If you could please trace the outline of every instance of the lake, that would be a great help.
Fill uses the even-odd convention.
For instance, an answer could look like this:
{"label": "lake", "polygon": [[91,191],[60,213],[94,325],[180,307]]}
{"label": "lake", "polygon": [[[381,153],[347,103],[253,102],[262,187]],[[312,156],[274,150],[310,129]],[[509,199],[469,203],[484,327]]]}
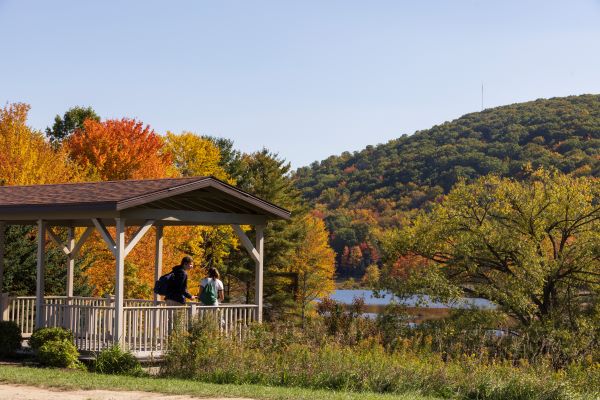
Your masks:
{"label": "lake", "polygon": [[470,308],[485,309],[492,309],[496,308],[495,304],[486,299],[478,298],[465,298],[455,302],[447,303],[443,303],[432,301],[428,296],[424,296],[419,300],[419,296],[412,296],[405,299],[401,299],[388,292],[379,297],[375,297],[373,290],[359,289],[340,289],[333,292],[330,297],[335,301],[346,304],[351,304],[354,298],[364,298],[366,306],[384,306],[394,302],[412,308],[433,308],[446,309],[451,308],[466,309]]}

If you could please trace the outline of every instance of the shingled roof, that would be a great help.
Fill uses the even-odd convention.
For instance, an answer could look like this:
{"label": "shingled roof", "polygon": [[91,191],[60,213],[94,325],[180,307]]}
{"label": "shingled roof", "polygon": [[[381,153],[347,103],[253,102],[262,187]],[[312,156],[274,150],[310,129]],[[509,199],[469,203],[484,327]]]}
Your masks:
{"label": "shingled roof", "polygon": [[32,221],[40,218],[42,213],[67,212],[89,213],[91,217],[96,212],[121,212],[127,210],[170,210],[259,215],[269,219],[289,219],[291,212],[236,188],[212,177],[190,177],[162,179],[113,181],[20,186],[0,186],[0,220],[12,220],[11,216],[19,215],[19,218],[29,215]]}

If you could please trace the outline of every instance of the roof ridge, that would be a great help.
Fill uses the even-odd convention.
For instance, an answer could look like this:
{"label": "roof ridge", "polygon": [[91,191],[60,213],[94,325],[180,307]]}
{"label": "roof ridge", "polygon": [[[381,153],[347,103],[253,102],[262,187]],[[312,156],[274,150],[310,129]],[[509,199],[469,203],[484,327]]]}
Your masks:
{"label": "roof ridge", "polygon": [[148,182],[155,181],[182,180],[199,179],[213,178],[210,176],[195,176],[191,177],[177,177],[161,178],[139,179],[112,180],[106,181],[97,181],[75,182],[56,183],[46,184],[40,184],[18,185],[0,185],[0,189],[9,187],[12,188],[19,187],[23,188],[28,187],[38,187],[43,186],[47,187],[52,186],[77,185],[92,185],[106,183],[112,183],[135,182]]}

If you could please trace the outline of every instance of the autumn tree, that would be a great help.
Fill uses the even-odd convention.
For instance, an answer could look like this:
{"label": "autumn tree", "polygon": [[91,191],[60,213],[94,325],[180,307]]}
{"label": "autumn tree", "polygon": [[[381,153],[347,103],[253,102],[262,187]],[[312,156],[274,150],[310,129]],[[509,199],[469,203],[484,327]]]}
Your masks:
{"label": "autumn tree", "polygon": [[75,164],[69,161],[66,153],[60,149],[54,150],[44,139],[42,133],[34,130],[27,126],[27,117],[30,106],[22,103],[16,103],[0,108],[0,180],[2,184],[10,185],[42,184],[67,182],[80,179],[79,170]]}
{"label": "autumn tree", "polygon": [[[168,177],[173,172],[169,172],[171,156],[164,152],[164,139],[147,125],[133,119],[108,120],[100,122],[92,118],[83,121],[83,127],[76,129],[63,143],[71,158],[85,170],[87,180],[113,180],[159,178]],[[130,296],[150,296],[153,279],[153,238],[147,234],[127,258],[125,293]],[[96,233],[82,251],[86,264],[86,270],[91,284],[95,285],[95,294],[102,294],[110,292],[114,285],[114,259],[99,236]],[[132,227],[126,234],[131,234]],[[170,246],[181,244],[178,242]]]}
{"label": "autumn tree", "polygon": [[369,287],[374,287],[378,286],[380,280],[380,276],[381,276],[379,267],[375,264],[372,264],[367,267],[363,276],[361,280],[362,285]]}
{"label": "autumn tree", "polygon": [[[164,229],[164,241],[163,262],[165,273],[173,266],[178,264],[183,254],[191,255],[195,260],[198,267],[190,272],[189,286],[192,293],[197,293],[199,280],[205,273],[202,267],[215,266],[222,271],[225,270],[223,261],[237,245],[237,240],[229,226],[196,226],[192,227],[168,227]],[[230,181],[220,164],[220,153],[218,148],[210,141],[190,132],[178,134],[168,132],[160,149],[160,153],[172,161],[165,172],[171,176],[214,176],[225,181]],[[154,271],[154,235],[149,233],[141,239],[140,243],[134,248],[127,258],[125,291],[128,296],[150,297]],[[111,254],[105,249],[105,245],[97,238],[90,243],[90,253],[96,254],[96,259],[88,267],[91,282],[96,286],[98,294],[112,292],[114,285],[114,262]],[[112,176],[122,176],[123,172],[118,168],[129,168],[127,163],[114,165]],[[127,235],[133,233],[128,230]]]}
{"label": "autumn tree", "polygon": [[540,323],[575,331],[589,324],[589,318],[598,311],[600,295],[600,181],[595,178],[576,177],[539,170],[532,173],[522,182],[492,176],[481,178],[472,184],[459,183],[441,203],[435,205],[430,212],[422,212],[410,225],[387,238],[387,251],[388,263],[394,263],[401,256],[410,256],[408,267],[401,271],[402,279],[387,275],[382,281],[384,286],[400,295],[427,294],[435,299],[446,300],[466,295],[489,299],[526,327]]}
{"label": "autumn tree", "polygon": [[328,233],[322,220],[309,214],[306,214],[299,218],[297,225],[300,231],[298,244],[295,248],[290,263],[289,270],[297,275],[298,285],[296,296],[296,300],[301,312],[301,320],[304,325],[307,310],[316,299],[329,295],[335,288],[334,278],[335,266],[335,253],[328,243]]}
{"label": "autumn tree", "polygon": [[66,140],[65,145],[74,160],[88,171],[90,179],[109,180],[142,179],[147,178],[162,178],[168,176],[168,168],[171,162],[171,156],[163,151],[163,139],[147,125],[145,127],[142,122],[134,119],[123,118],[119,120],[108,120],[101,122],[91,119],[84,120],[83,129],[78,129]]}
{"label": "autumn tree", "polygon": [[[183,132],[179,134],[167,132],[165,142],[165,152],[171,156],[176,174],[183,176],[211,176],[229,183],[233,183],[221,163],[221,155],[219,147],[212,141],[208,139],[190,132]],[[181,242],[178,246],[182,251],[194,257],[196,261],[196,265],[202,267],[205,272],[208,267],[215,267],[223,273],[227,271],[224,261],[239,244],[230,226],[198,226],[180,229],[188,230],[187,239]],[[223,278],[227,284],[227,298],[230,294],[230,274],[225,273]]]}
{"label": "autumn tree", "polygon": [[90,119],[99,122],[100,118],[90,106],[86,108],[77,106],[70,109],[61,117],[56,115],[53,126],[46,128],[46,135],[52,144],[56,147],[60,145],[62,141],[66,139],[78,129],[83,129],[83,124],[85,120]]}
{"label": "autumn tree", "polygon": [[[44,139],[43,134],[27,126],[28,104],[16,103],[0,108],[0,185],[24,185],[58,183],[80,180],[79,169],[69,159],[63,150],[54,148]],[[0,292],[8,292],[18,295],[29,295],[35,293],[36,277],[36,255],[37,247],[35,242],[36,228],[32,226],[13,226],[5,226],[6,246],[4,280],[4,287],[0,288]],[[49,244],[46,256],[46,293],[56,295],[63,295],[66,289],[66,258],[63,252]],[[83,275],[81,260],[77,260],[75,266],[76,295],[89,295],[90,288]]]}
{"label": "autumn tree", "polygon": [[181,176],[211,176],[226,181],[229,179],[226,172],[221,165],[221,155],[218,147],[211,141],[195,134],[191,132],[184,132],[178,135],[171,132],[167,132],[166,136],[164,152],[170,156],[172,160],[172,165]]}

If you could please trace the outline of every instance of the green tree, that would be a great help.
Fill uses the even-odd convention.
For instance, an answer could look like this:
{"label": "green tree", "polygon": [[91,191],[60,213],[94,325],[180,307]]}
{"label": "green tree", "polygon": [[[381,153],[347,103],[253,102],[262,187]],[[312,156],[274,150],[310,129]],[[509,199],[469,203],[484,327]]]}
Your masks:
{"label": "green tree", "polygon": [[[594,178],[578,177],[538,170],[534,172],[525,171],[527,178],[522,182],[494,176],[483,177],[471,184],[459,183],[440,204],[436,204],[430,212],[422,212],[412,224],[386,237],[387,266],[382,282],[383,287],[402,295],[418,293],[429,295],[437,299],[446,300],[466,295],[489,299],[526,327],[538,324],[575,331],[587,324],[599,307],[600,285],[600,181]],[[422,262],[400,263],[396,261],[408,257]]]}
{"label": "green tree", "polygon": [[96,121],[100,121],[100,117],[96,113],[90,106],[86,108],[77,106],[72,108],[71,108],[61,117],[56,114],[52,128],[46,128],[46,135],[53,145],[57,146],[70,136],[75,130],[83,128],[83,122],[87,119],[91,119]]}
{"label": "green tree", "polygon": [[[6,227],[5,239],[6,244],[4,282],[4,286],[0,291],[22,296],[35,294],[37,277],[37,243],[36,239],[37,229],[32,226],[11,225]],[[66,291],[67,269],[67,259],[62,251],[48,241],[46,250],[45,281],[45,295],[65,295]],[[85,263],[85,257],[76,258],[74,273],[74,296],[87,296],[91,295],[92,290],[83,271]]]}
{"label": "green tree", "polygon": [[219,165],[224,169],[230,179],[234,184],[242,179],[243,172],[242,155],[238,150],[234,149],[234,143],[232,140],[225,138],[219,138],[211,136],[203,136],[203,138],[212,142],[219,149],[220,157]]}
{"label": "green tree", "polygon": [[[237,187],[272,203],[292,211],[292,221],[270,221],[265,230],[264,256],[265,262],[264,269],[265,273],[264,296],[266,307],[265,318],[283,318],[285,314],[293,313],[295,308],[294,292],[297,288],[290,276],[291,265],[295,249],[298,245],[301,230],[294,224],[306,211],[300,196],[289,175],[290,165],[277,155],[264,149],[258,152],[241,155],[241,174],[237,183]],[[233,251],[225,264],[227,268],[224,273],[231,274],[246,286],[246,299],[251,302],[252,296],[254,273],[254,263],[241,251]],[[253,241],[254,232],[249,230],[249,235]]]}

